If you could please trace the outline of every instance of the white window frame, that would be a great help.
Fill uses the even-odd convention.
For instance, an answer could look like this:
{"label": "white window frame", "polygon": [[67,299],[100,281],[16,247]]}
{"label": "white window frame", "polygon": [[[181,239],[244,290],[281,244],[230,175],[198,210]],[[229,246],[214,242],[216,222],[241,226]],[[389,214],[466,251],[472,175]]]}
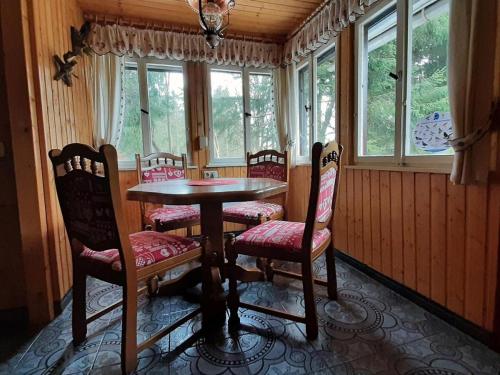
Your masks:
{"label": "white window frame", "polygon": [[[317,119],[319,114],[317,99],[317,71],[318,59],[325,54],[330,53],[333,49],[335,56],[335,71],[336,77],[335,98],[336,102],[335,121],[335,139],[338,139],[339,129],[339,99],[338,60],[337,39],[335,36],[331,41],[321,47],[312,53],[295,66],[294,79],[296,83],[297,120],[296,123],[296,138],[297,138],[295,150],[297,164],[310,164],[312,147],[317,139]],[[299,73],[305,66],[309,66],[309,101],[311,108],[309,119],[309,154],[306,156],[299,155],[300,127],[301,109],[299,95]]]}
{"label": "white window frame", "polygon": [[[146,57],[144,58],[126,58],[125,66],[137,68],[140,100],[141,120],[141,126],[143,149],[142,155],[148,155],[152,153],[152,142],[151,125],[148,88],[148,66],[154,66],[159,69],[163,69],[167,72],[169,67],[173,67],[182,71],[184,84],[184,101],[186,144],[188,160],[191,160],[191,146],[189,132],[189,99],[187,87],[187,73],[184,62],[151,58]],[[136,169],[136,164],[135,160],[119,160],[119,169],[126,170]]]}
{"label": "white window frame", "polygon": [[[251,73],[260,74],[266,74],[273,77],[273,69],[246,67],[207,65],[207,86],[209,128],[209,145],[210,161],[208,166],[246,166],[246,154],[250,149],[250,135],[251,117],[246,115],[246,113],[251,113],[250,102],[250,82],[249,78]],[[213,115],[212,107],[211,72],[214,71],[239,72],[242,76],[243,112],[243,127],[244,147],[245,148],[243,157],[239,158],[215,158]],[[276,126],[276,118],[273,116],[274,125]]]}
{"label": "white window frame", "polygon": [[[356,69],[355,78],[355,102],[354,163],[361,165],[374,165],[408,167],[422,167],[445,168],[450,167],[453,160],[453,155],[406,155],[407,141],[407,132],[409,128],[411,109],[406,103],[411,103],[411,93],[409,89],[411,85],[411,74],[412,57],[411,44],[412,33],[413,7],[413,3],[420,3],[418,9],[436,0],[384,0],[374,5],[356,24],[355,31],[355,65]],[[396,43],[397,47],[396,56],[396,74],[401,78],[396,81],[395,125],[394,156],[377,156],[359,155],[359,133],[364,125],[364,107],[363,103],[364,97],[362,84],[365,80],[365,67],[364,62],[365,50],[364,29],[367,24],[395,5],[396,7]],[[441,0],[447,4],[449,0]]]}

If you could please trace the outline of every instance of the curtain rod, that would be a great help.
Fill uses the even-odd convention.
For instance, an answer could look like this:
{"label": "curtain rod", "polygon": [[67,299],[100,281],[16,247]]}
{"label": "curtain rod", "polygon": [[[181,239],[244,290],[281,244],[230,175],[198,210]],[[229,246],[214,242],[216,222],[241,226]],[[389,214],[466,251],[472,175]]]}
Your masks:
{"label": "curtain rod", "polygon": [[[87,21],[94,22],[101,25],[118,25],[134,27],[141,29],[149,29],[182,33],[186,33],[195,35],[200,34],[200,30],[190,26],[174,24],[170,24],[143,19],[99,14],[88,13],[84,13],[84,19]],[[283,44],[284,40],[283,38],[277,39],[267,38],[255,36],[247,36],[236,34],[227,34],[226,39],[240,40],[272,44]]]}

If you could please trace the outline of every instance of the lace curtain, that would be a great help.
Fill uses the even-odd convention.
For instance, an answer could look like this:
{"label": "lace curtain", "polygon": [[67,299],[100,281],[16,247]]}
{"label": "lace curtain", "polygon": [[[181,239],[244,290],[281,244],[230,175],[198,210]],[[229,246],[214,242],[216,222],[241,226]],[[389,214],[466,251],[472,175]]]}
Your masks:
{"label": "lace curtain", "polygon": [[89,40],[89,45],[97,54],[102,55],[111,53],[120,56],[157,57],[155,58],[210,63],[208,64],[230,65],[272,68],[280,66],[282,59],[282,46],[277,44],[231,39],[224,39],[216,50],[210,49],[202,35],[165,31],[140,29],[130,26],[93,24]]}
{"label": "lace curtain", "polygon": [[330,0],[325,3],[322,9],[305,24],[300,29],[297,33],[286,42],[284,49],[283,63],[287,65],[293,62],[299,62],[302,57],[306,56],[328,42],[330,38],[336,35],[363,14],[366,8],[378,0]]}
{"label": "lace curtain", "polygon": [[104,144],[111,144],[115,146],[118,144],[121,133],[124,117],[124,101],[123,82],[125,67],[123,57],[119,57],[112,54],[102,56],[94,55],[93,67],[94,109],[94,146],[97,148]]}

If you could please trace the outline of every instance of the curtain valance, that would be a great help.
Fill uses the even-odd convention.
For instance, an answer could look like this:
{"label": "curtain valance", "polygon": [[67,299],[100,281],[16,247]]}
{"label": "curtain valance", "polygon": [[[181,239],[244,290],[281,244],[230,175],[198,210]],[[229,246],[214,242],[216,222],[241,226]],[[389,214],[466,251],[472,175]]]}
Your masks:
{"label": "curtain valance", "polygon": [[366,7],[376,2],[378,0],[329,0],[323,5],[321,10],[302,26],[298,32],[285,43],[284,50],[283,64],[288,64],[299,61],[303,57],[314,51],[330,40],[334,36],[364,13]]}
{"label": "curtain valance", "polygon": [[135,56],[144,57],[148,56],[163,59],[181,60],[186,61],[214,63],[220,65],[232,65],[258,67],[279,67],[282,61],[282,46],[277,44],[231,39],[224,39],[217,49],[213,50],[208,47],[203,36],[198,34],[190,34],[168,31],[141,29],[129,26],[116,25],[102,25],[94,23],[88,41],[90,46],[96,53],[101,55],[110,53],[120,56]]}

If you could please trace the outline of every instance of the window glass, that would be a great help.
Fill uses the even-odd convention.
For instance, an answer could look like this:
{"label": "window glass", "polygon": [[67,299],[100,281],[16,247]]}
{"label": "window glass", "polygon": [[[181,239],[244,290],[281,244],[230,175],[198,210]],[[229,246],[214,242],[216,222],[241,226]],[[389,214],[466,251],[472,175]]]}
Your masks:
{"label": "window glass", "polygon": [[184,85],[182,69],[179,67],[166,67],[159,65],[148,65],[148,89],[149,113],[152,145],[151,152],[168,152],[176,155],[180,155],[187,152],[186,128],[184,94]]}
{"label": "window glass", "polygon": [[243,114],[243,88],[242,73],[238,71],[231,71],[211,70],[211,87],[212,109],[213,139],[213,159],[234,158],[243,159],[245,154]]}
{"label": "window glass", "polygon": [[414,13],[412,21],[411,50],[411,77],[410,82],[411,107],[406,135],[407,155],[453,154],[446,140],[451,137],[451,126],[448,93],[448,70],[447,66],[448,52],[449,22],[449,7],[447,1],[437,1],[422,7],[420,2],[414,1]]}
{"label": "window glass", "polygon": [[359,144],[359,155],[366,156],[390,156],[394,155],[395,135],[396,91],[396,80],[389,75],[396,72],[397,51],[396,36],[396,8],[391,9],[375,19],[364,27],[364,51],[361,63],[363,73],[361,90],[362,94],[361,116],[363,120],[358,134]]}
{"label": "window glass", "polygon": [[250,116],[248,116],[250,120],[250,151],[254,153],[266,149],[279,149],[277,129],[274,116],[273,78],[271,74],[261,73],[249,73],[249,92]]}
{"label": "window glass", "polygon": [[134,160],[136,153],[143,154],[143,142],[142,137],[140,96],[137,65],[127,65],[125,69],[124,78],[124,115],[122,131],[117,146],[118,156],[119,160]]}
{"label": "window glass", "polygon": [[310,69],[308,64],[299,70],[298,75],[299,97],[299,133],[298,156],[304,157],[309,156],[310,140],[310,119],[311,113],[310,92]]}
{"label": "window glass", "polygon": [[324,143],[335,139],[336,133],[336,76],[335,49],[333,48],[317,58],[316,86],[317,126],[316,130],[317,140]]}

